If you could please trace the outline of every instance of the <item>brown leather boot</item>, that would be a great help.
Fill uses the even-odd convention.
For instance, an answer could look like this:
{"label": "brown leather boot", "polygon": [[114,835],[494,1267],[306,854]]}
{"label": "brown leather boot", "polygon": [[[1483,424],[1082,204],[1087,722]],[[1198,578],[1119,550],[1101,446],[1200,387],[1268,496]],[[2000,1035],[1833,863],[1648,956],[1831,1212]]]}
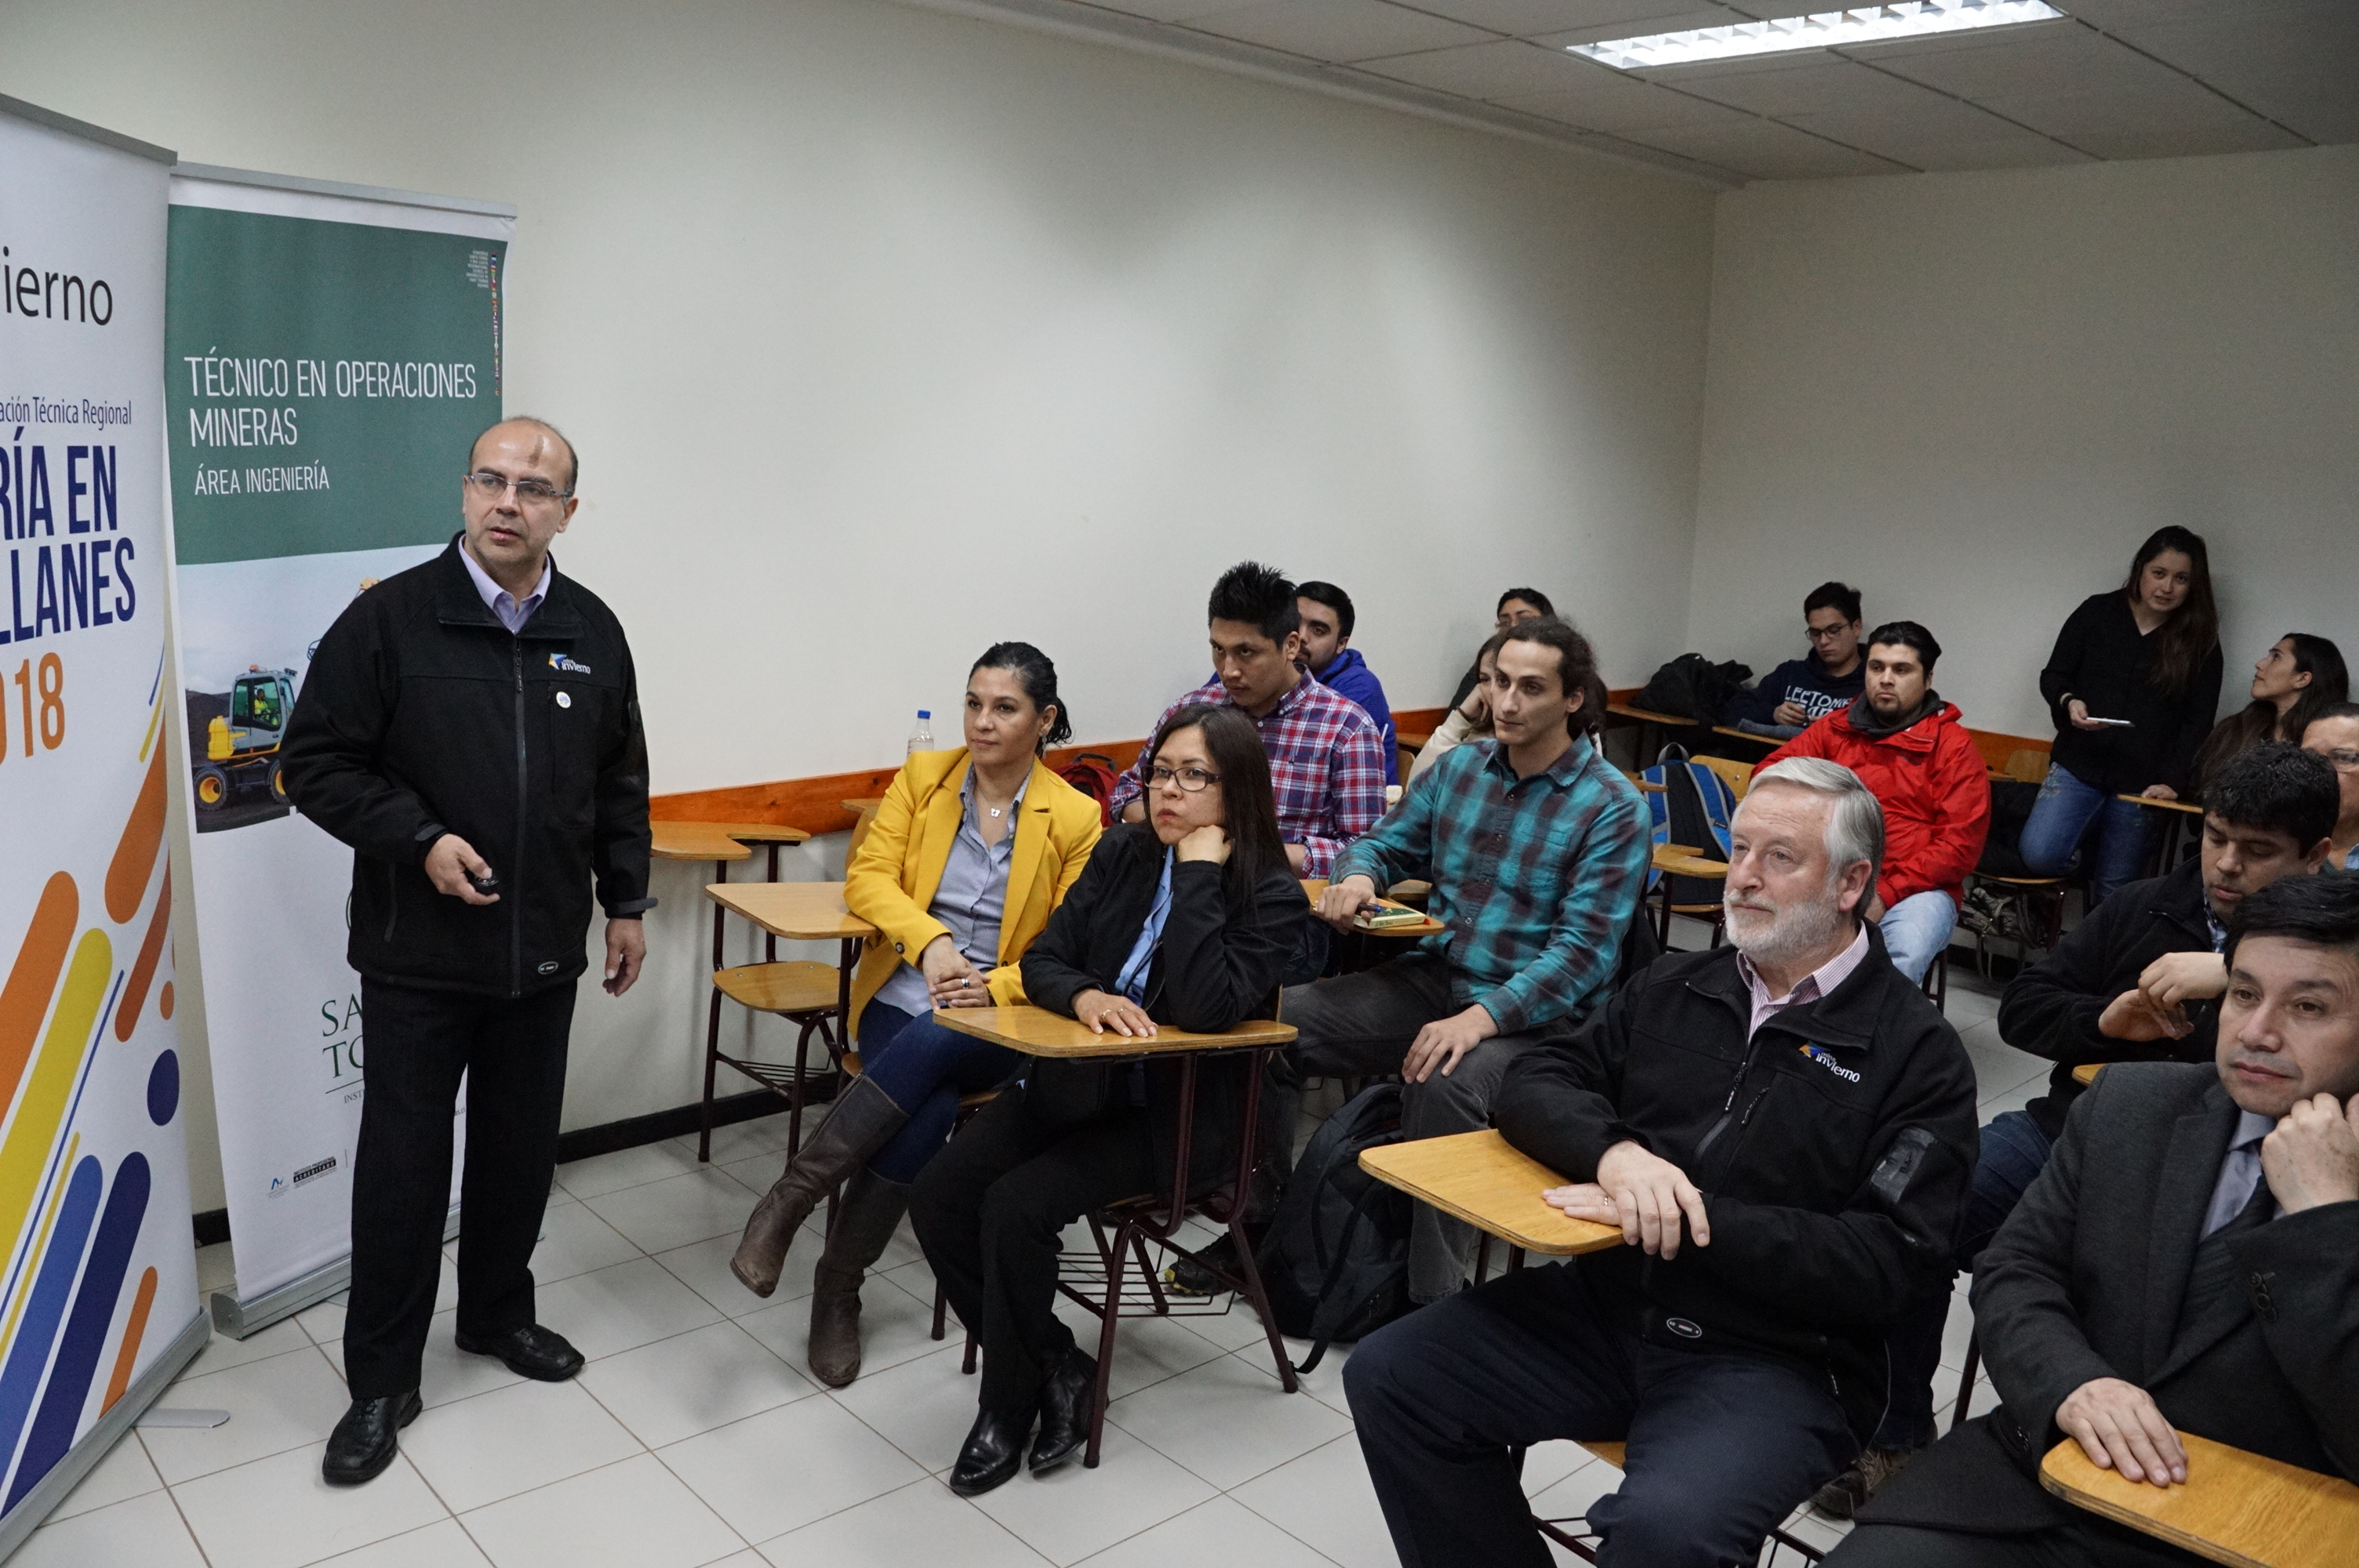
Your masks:
{"label": "brown leather boot", "polygon": [[908,1209],[909,1186],[884,1179],[864,1167],[846,1184],[823,1254],[817,1264],[806,1361],[813,1374],[830,1388],[844,1387],[856,1379],[862,1361],[859,1291],[866,1270],[878,1260]]}
{"label": "brown leather boot", "polygon": [[907,1123],[908,1116],[870,1078],[854,1078],[819,1129],[753,1210],[730,1266],[733,1272],[756,1296],[766,1297],[775,1292],[786,1254],[797,1232],[827,1192],[866,1163]]}

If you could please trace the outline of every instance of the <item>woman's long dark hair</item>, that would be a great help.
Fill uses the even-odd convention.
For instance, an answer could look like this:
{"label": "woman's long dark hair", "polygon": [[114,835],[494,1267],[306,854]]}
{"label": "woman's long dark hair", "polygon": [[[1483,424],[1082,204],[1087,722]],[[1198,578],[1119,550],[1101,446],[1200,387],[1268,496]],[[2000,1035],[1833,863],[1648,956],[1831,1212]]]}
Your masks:
{"label": "woman's long dark hair", "polygon": [[2224,764],[2250,747],[2277,738],[2299,745],[2309,724],[2325,709],[2347,701],[2348,670],[2339,648],[2330,638],[2291,632],[2279,640],[2292,644],[2296,670],[2313,677],[2285,713],[2282,726],[2276,705],[2267,699],[2256,699],[2242,710],[2220,721],[2206,739],[2197,755],[2195,771],[2200,796]]}
{"label": "woman's long dark hair", "polygon": [[1039,751],[1066,742],[1072,733],[1069,712],[1059,692],[1056,670],[1051,661],[1038,648],[1024,642],[1002,642],[990,646],[970,669],[970,676],[983,668],[1004,669],[1011,672],[1038,712],[1055,708],[1055,717],[1035,749]]}
{"label": "woman's long dark hair", "polygon": [[1196,704],[1180,708],[1158,730],[1141,766],[1142,776],[1171,736],[1185,728],[1200,728],[1212,765],[1218,774],[1231,852],[1224,869],[1224,889],[1233,912],[1250,908],[1257,884],[1272,869],[1287,867],[1288,859],[1277,819],[1266,753],[1254,722],[1235,707]]}
{"label": "woman's long dark hair", "polygon": [[2158,643],[2147,674],[2153,686],[2173,698],[2183,696],[2197,670],[2218,645],[2218,613],[2209,570],[2207,545],[2201,535],[2180,525],[2168,525],[2154,532],[2138,549],[2122,591],[2134,601],[2140,597],[2140,580],[2146,566],[2162,552],[2175,551],[2187,555],[2192,566],[2187,597],[2154,633]]}

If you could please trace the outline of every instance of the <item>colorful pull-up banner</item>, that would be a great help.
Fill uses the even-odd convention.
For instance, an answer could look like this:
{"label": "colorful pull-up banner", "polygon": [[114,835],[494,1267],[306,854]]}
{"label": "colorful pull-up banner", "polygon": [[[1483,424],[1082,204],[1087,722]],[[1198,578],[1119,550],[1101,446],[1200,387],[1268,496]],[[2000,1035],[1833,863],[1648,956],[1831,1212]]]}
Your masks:
{"label": "colorful pull-up banner", "polygon": [[502,279],[513,209],[184,165],[171,180],[165,366],[181,690],[169,704],[187,734],[194,903],[237,1290],[212,1300],[215,1325],[241,1336],[342,1286],[350,1247],[351,1173],[363,1102],[366,1051],[358,979],[345,963],[352,851],[291,811],[279,771],[280,740],[319,639],[355,596],[439,551],[460,527],[460,491],[473,437],[500,416]]}
{"label": "colorful pull-up banner", "polygon": [[161,518],[166,192],[170,155],[0,100],[0,1556],[5,1554],[122,1431],[204,1336],[196,1292],[177,1034],[167,823],[166,557]]}

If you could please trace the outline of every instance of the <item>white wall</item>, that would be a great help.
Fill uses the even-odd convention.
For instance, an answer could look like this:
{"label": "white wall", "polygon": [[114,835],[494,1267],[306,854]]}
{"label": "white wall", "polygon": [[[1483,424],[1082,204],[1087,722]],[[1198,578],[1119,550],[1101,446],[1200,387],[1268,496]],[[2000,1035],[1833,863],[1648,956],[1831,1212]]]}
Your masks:
{"label": "white wall", "polygon": [[1719,198],[1707,401],[1689,642],[1761,669],[1802,652],[1800,599],[1817,582],[1839,577],[1865,589],[1868,622],[1906,617],[1927,623],[1947,650],[1935,681],[1974,727],[2042,737],[2051,732],[2035,683],[2059,625],[2082,597],[2121,582],[2135,547],[2155,526],[2180,523],[2207,536],[2223,615],[2224,711],[2242,705],[2250,663],[2286,631],[2323,633],[2359,660],[2359,146],[2017,171],[1753,185]]}
{"label": "white wall", "polygon": [[[299,4],[292,0],[5,0],[0,90],[179,150],[184,159],[514,202],[506,403],[563,424],[582,450],[584,505],[560,557],[621,612],[637,653],[658,790],[685,790],[871,766],[897,756],[914,708],[932,706],[941,735],[973,654],[1004,636],[1034,640],[1057,658],[1083,738],[1133,737],[1204,671],[1202,598],[1217,570],[1248,554],[1346,585],[1360,603],[1360,643],[1402,708],[1443,701],[1508,583],[1540,585],[1597,637],[1614,679],[1633,680],[1678,650],[1687,591],[1712,242],[1712,193],[1654,171],[1480,135],[1173,62],[869,0]],[[649,983],[619,1004],[585,992],[575,1038],[568,1125],[599,1122],[693,1099],[703,1023],[701,872],[662,871]],[[835,871],[841,844],[796,852],[794,876]]]}

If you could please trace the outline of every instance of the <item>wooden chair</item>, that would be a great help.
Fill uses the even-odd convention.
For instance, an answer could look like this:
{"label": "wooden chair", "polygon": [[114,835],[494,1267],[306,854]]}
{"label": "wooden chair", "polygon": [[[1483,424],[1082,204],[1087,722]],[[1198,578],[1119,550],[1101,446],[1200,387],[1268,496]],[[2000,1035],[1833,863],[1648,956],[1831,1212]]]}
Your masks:
{"label": "wooden chair", "polygon": [[2049,763],[2049,753],[2027,748],[2012,751],[2002,772],[2006,777],[2020,782],[2037,784],[2044,782]]}
{"label": "wooden chair", "polygon": [[1724,881],[1727,871],[1726,862],[1701,859],[1700,850],[1691,846],[1666,845],[1655,849],[1651,865],[1661,873],[1655,893],[1658,905],[1656,937],[1663,951],[1672,950],[1669,940],[1672,915],[1682,914],[1707,922],[1711,928],[1710,946],[1715,950],[1724,938],[1725,910],[1722,903],[1673,903],[1673,878],[1677,876]]}
{"label": "wooden chair", "polygon": [[[2023,933],[2022,945],[2027,961],[2031,949],[2048,950],[2060,938],[2068,879],[2061,877],[2008,877],[1977,871],[1969,874],[1972,881],[1996,891],[2004,905],[2014,908]],[[1990,974],[1988,936],[1976,932],[1977,968],[1987,979]]]}
{"label": "wooden chair", "polygon": [[1748,790],[1756,763],[1718,756],[1700,755],[1689,759],[1704,766],[1720,777],[1727,784],[1734,799],[1741,802]]}

